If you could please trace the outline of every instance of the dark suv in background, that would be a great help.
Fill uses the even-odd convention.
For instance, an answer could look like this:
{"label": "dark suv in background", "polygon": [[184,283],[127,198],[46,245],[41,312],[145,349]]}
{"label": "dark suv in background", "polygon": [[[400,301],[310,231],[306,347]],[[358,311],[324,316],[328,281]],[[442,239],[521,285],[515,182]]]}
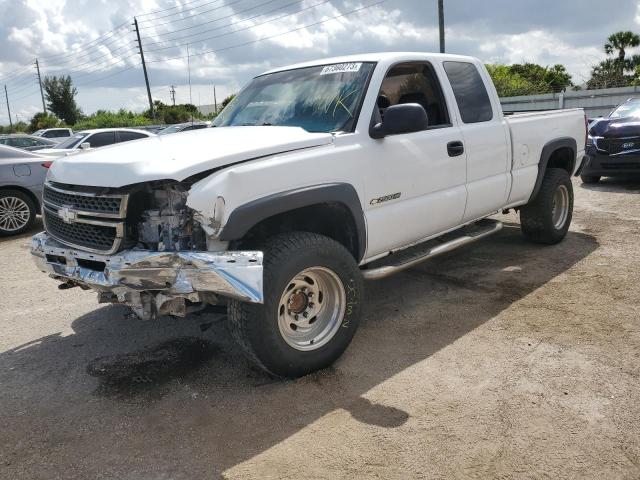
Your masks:
{"label": "dark suv in background", "polygon": [[584,183],[597,183],[603,176],[614,177],[640,175],[640,98],[631,98],[619,106],[606,118],[593,119],[590,124],[587,145],[587,154],[589,158],[581,170],[581,178]]}

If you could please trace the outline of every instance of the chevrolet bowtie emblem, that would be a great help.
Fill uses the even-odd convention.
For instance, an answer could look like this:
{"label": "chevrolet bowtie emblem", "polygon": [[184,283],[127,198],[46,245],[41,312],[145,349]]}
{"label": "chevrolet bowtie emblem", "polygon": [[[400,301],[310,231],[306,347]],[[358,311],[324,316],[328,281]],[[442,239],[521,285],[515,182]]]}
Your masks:
{"label": "chevrolet bowtie emblem", "polygon": [[58,210],[58,216],[66,223],[72,223],[77,217],[77,216],[76,212],[67,207],[63,207]]}

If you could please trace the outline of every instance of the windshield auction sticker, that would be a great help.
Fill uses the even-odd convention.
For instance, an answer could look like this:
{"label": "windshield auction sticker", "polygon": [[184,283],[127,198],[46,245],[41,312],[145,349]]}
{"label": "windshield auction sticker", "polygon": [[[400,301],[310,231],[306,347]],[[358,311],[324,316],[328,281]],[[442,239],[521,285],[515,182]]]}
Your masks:
{"label": "windshield auction sticker", "polygon": [[324,75],[342,73],[351,73],[358,72],[362,65],[361,61],[358,63],[344,63],[325,66],[320,73],[320,75]]}

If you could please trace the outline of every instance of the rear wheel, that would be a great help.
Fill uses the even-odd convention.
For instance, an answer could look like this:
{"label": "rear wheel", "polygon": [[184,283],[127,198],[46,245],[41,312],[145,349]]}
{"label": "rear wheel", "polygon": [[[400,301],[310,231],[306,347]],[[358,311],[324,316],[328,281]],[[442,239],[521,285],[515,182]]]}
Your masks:
{"label": "rear wheel", "polygon": [[562,169],[552,168],[546,171],[540,190],[535,199],[521,209],[520,214],[522,232],[526,238],[536,243],[553,244],[558,243],[564,239],[571,223],[574,201],[572,184],[568,172]]}
{"label": "rear wheel", "polygon": [[327,367],[340,357],[351,341],[357,328],[360,315],[363,290],[361,274],[353,257],[341,244],[321,235],[300,232],[280,235],[268,240],[264,246],[264,304],[249,304],[234,300],[229,303],[229,326],[232,334],[250,359],[273,375],[293,378]]}
{"label": "rear wheel", "polygon": [[20,234],[29,229],[35,220],[36,214],[36,208],[32,199],[23,192],[15,190],[4,190],[0,192],[0,236],[4,236]]}
{"label": "rear wheel", "polygon": [[601,180],[601,176],[600,176],[581,175],[581,179],[583,183],[588,184],[595,184],[599,182]]}

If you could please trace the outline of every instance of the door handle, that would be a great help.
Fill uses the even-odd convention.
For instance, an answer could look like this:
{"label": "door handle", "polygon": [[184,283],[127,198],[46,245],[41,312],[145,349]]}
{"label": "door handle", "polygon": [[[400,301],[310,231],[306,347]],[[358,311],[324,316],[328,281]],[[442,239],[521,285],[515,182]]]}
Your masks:
{"label": "door handle", "polygon": [[464,154],[464,145],[462,141],[452,141],[447,144],[447,148],[448,154],[451,157],[455,157],[460,156]]}

